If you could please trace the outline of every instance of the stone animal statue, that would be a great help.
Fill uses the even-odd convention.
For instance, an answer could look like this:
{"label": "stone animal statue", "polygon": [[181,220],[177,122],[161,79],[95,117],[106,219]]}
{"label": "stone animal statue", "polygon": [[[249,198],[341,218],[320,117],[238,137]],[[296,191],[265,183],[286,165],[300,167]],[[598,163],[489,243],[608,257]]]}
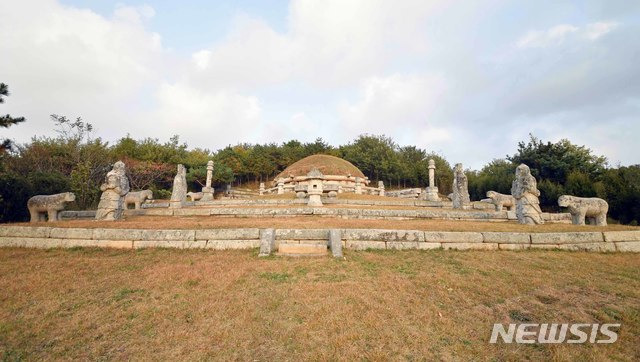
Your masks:
{"label": "stone animal statue", "polygon": [[568,195],[563,195],[558,198],[558,205],[561,207],[566,207],[572,216],[572,223],[576,225],[585,225],[585,219],[588,219],[590,225],[604,226],[608,225],[606,216],[609,208],[608,204],[605,200],[598,198],[585,198]]}
{"label": "stone animal statue", "polygon": [[28,201],[27,204],[30,214],[30,222],[44,221],[44,214],[46,213],[50,223],[58,220],[58,212],[64,209],[66,203],[75,201],[75,195],[70,192],[66,192],[52,195],[39,195],[31,197]]}
{"label": "stone animal statue", "polygon": [[135,209],[137,210],[141,208],[141,204],[148,200],[153,200],[153,192],[150,190],[144,190],[138,191],[130,192],[125,195],[125,208],[128,208],[129,205],[134,204]]}
{"label": "stone animal statue", "polygon": [[204,194],[203,192],[187,192],[186,196],[187,198],[191,198],[191,201],[195,201],[199,200],[203,198]]}
{"label": "stone animal statue", "polygon": [[494,191],[489,191],[485,194],[491,201],[491,203],[495,205],[495,211],[502,211],[504,206],[508,211],[512,211],[516,204],[515,198],[511,195],[502,194]]}

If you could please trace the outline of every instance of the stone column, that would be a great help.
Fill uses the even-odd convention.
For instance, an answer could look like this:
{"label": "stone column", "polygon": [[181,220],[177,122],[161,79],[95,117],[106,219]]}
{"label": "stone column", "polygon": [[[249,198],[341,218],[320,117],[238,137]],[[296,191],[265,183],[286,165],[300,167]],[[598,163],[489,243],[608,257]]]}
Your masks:
{"label": "stone column", "polygon": [[428,201],[440,201],[438,194],[438,189],[435,185],[435,161],[431,158],[428,163],[429,186],[426,189],[425,197],[424,198]]}
{"label": "stone column", "polygon": [[263,182],[262,181],[259,185],[259,195],[264,195],[265,191],[265,183]]}
{"label": "stone column", "polygon": [[379,193],[380,196],[385,196],[385,189],[383,181],[379,181],[378,183]]}
{"label": "stone column", "polygon": [[206,186],[202,188],[203,196],[201,200],[202,201],[208,201],[213,200],[214,193],[214,189],[211,187],[212,183],[212,176],[214,164],[213,161],[209,160],[207,164],[207,171]]}
{"label": "stone column", "polygon": [[282,179],[278,179],[277,184],[277,194],[284,194],[284,181]]}
{"label": "stone column", "polygon": [[360,177],[356,177],[355,180],[355,194],[362,194],[361,178]]}

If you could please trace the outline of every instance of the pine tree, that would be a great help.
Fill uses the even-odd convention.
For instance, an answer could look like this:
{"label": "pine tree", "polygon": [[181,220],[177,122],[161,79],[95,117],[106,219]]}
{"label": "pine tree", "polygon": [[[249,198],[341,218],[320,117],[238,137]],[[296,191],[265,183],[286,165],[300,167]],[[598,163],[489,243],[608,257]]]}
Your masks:
{"label": "pine tree", "polygon": [[[13,118],[8,114],[4,116],[0,116],[0,127],[4,128],[8,128],[12,125],[25,121],[25,117],[21,117]],[[4,83],[0,83],[0,104],[5,102],[4,101],[3,97],[9,96],[8,86]],[[0,152],[4,152],[11,147],[11,141],[7,139],[2,141],[0,144]]]}

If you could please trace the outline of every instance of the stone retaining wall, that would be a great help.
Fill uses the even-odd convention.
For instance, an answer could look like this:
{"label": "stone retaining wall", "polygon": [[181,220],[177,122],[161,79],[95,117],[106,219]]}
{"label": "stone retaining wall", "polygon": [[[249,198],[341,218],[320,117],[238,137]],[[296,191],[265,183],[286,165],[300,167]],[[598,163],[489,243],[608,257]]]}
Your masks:
{"label": "stone retaining wall", "polygon": [[[640,231],[541,233],[488,232],[448,232],[405,230],[366,229],[340,229],[343,247],[354,250],[377,249],[433,249],[438,248],[464,250],[476,249],[483,250],[559,249],[570,250],[640,252]],[[92,229],[16,226],[0,226],[0,247],[32,247],[36,248],[81,247],[140,248],[151,247],[229,249],[245,249],[258,248],[260,244],[260,229],[255,228],[233,229],[167,230],[121,229],[98,228]],[[330,229],[275,229],[276,248],[280,243],[293,244],[328,244]]]}
{"label": "stone retaining wall", "polygon": [[[500,221],[515,220],[515,213],[506,211],[480,210],[460,210],[436,208],[414,209],[409,210],[397,209],[373,209],[351,208],[329,208],[295,207],[283,208],[271,207],[251,208],[224,207],[198,208],[166,209],[155,208],[139,210],[126,210],[124,215],[169,216],[209,216],[232,217],[265,217],[314,216],[339,217],[349,219],[434,219],[480,221]],[[555,214],[546,214],[542,217],[547,221],[553,223],[571,223],[571,217],[569,213]]]}

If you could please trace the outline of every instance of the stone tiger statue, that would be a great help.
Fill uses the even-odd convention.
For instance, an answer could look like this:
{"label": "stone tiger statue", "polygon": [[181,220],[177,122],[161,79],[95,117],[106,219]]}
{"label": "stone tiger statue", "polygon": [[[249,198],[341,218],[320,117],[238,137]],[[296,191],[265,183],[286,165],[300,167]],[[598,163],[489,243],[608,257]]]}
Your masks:
{"label": "stone tiger statue", "polygon": [[136,210],[141,209],[141,204],[148,200],[153,200],[153,192],[150,190],[143,190],[141,191],[128,192],[125,196],[125,208],[128,208],[129,205],[134,204],[134,207]]}
{"label": "stone tiger statue", "polygon": [[561,207],[566,207],[572,216],[572,223],[576,225],[585,225],[585,219],[588,219],[591,225],[603,226],[607,226],[607,214],[609,206],[605,200],[598,198],[585,198],[568,195],[563,195],[558,198],[558,205]]}
{"label": "stone tiger statue", "polygon": [[52,195],[37,195],[32,197],[28,200],[27,205],[30,215],[30,222],[44,221],[46,213],[49,222],[58,221],[58,213],[64,209],[66,203],[75,201],[75,195],[70,192],[61,193]]}
{"label": "stone tiger statue", "polygon": [[486,196],[491,199],[491,203],[495,205],[495,211],[502,211],[504,206],[508,211],[513,211],[516,203],[515,198],[511,195],[502,194],[494,191],[487,191]]}

